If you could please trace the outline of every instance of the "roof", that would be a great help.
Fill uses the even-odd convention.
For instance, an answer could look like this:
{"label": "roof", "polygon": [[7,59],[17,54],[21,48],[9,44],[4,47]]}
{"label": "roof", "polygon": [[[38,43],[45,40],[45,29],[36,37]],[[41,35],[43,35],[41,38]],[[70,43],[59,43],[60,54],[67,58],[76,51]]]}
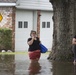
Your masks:
{"label": "roof", "polygon": [[0,3],[0,6],[14,6],[18,9],[22,9],[35,10],[40,10],[53,11],[52,4],[48,1],[50,0],[17,0],[17,2],[15,3]]}
{"label": "roof", "polygon": [[50,2],[46,0],[18,0],[16,3],[16,8],[20,9],[24,9],[35,10],[45,10],[52,11],[53,10],[52,6]]}

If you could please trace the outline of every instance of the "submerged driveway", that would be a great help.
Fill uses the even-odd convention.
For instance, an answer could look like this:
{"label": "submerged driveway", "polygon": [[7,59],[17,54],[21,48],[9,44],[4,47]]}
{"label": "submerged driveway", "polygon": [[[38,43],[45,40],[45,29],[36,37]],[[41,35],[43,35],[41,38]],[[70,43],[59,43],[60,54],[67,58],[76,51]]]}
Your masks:
{"label": "submerged driveway", "polygon": [[76,75],[76,66],[75,64],[74,66],[72,62],[56,62],[47,60],[47,58],[49,54],[49,53],[42,54],[40,59],[39,62],[31,63],[28,56],[28,53],[24,52],[19,52],[15,53],[0,53],[0,75]]}

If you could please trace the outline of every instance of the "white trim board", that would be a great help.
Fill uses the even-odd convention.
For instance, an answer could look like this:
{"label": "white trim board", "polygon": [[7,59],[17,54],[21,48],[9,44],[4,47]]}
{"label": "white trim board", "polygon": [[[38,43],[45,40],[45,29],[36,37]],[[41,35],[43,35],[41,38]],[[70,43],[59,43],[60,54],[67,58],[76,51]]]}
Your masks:
{"label": "white trim board", "polygon": [[16,6],[16,3],[0,3],[0,6]]}

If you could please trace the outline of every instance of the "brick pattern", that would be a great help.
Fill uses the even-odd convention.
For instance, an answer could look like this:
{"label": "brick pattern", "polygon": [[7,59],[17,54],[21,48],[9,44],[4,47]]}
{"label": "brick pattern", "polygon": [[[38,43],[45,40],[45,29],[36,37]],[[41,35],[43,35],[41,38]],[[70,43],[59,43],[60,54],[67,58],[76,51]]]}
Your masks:
{"label": "brick pattern", "polygon": [[0,14],[1,14],[3,18],[1,22],[0,23],[0,28],[8,28],[12,29],[12,10],[13,12],[12,7],[0,7]]}
{"label": "brick pattern", "polygon": [[39,38],[40,36],[40,21],[41,11],[39,9],[37,12],[37,32]]}
{"label": "brick pattern", "polygon": [[17,1],[15,0],[0,0],[0,2],[11,3],[13,3]]}
{"label": "brick pattern", "polygon": [[14,52],[15,48],[15,17],[16,13],[15,15],[16,11],[16,8],[14,6],[12,9],[12,49]]}

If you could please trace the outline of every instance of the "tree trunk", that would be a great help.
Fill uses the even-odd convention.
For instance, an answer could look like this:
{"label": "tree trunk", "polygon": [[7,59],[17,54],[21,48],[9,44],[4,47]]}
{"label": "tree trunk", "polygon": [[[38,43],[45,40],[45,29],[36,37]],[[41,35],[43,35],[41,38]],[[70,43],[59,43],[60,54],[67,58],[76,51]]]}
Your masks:
{"label": "tree trunk", "polygon": [[76,13],[76,5],[75,7],[76,1],[74,0],[50,0],[53,6],[53,15],[54,13],[53,18],[54,25],[52,26],[54,26],[53,29],[54,27],[53,31],[54,29],[53,34],[53,42],[52,51],[49,56],[50,59],[55,60],[72,60],[73,59],[72,44],[72,39],[73,37],[76,33],[76,24],[75,26],[76,22],[76,16],[75,18],[76,14],[75,11]]}

